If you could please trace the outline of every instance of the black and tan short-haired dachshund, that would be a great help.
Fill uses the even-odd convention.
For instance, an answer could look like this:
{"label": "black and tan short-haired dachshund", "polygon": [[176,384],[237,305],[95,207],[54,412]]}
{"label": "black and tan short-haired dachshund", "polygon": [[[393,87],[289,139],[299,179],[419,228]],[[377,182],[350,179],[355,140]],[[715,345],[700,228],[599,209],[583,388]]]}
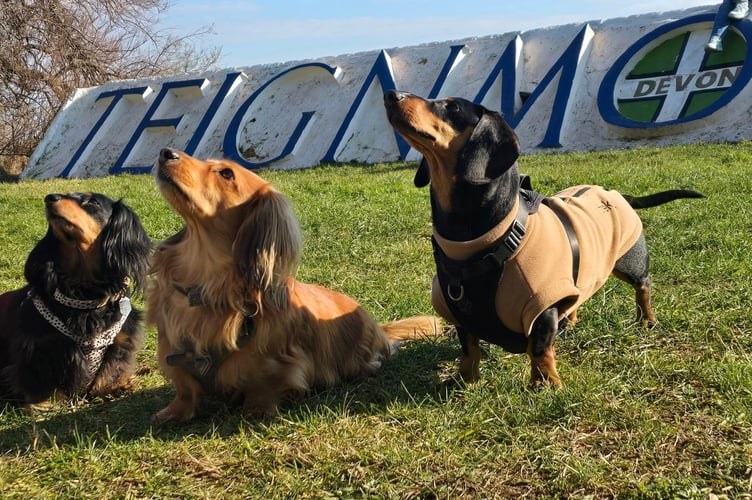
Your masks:
{"label": "black and tan short-haired dachshund", "polygon": [[467,382],[479,379],[479,338],[514,352],[526,352],[531,360],[531,384],[561,386],[555,363],[554,337],[560,328],[575,321],[577,308],[594,294],[612,274],[635,287],[639,319],[648,327],[657,323],[652,307],[647,248],[641,222],[633,208],[648,208],[680,198],[703,197],[698,191],[672,190],[636,198],[594,186],[573,186],[547,199],[522,185],[517,163],[521,148],[515,133],[499,114],[462,98],[430,100],[405,92],[390,90],[383,96],[389,122],[423,157],[414,179],[417,187],[430,184],[434,252],[437,268],[432,297],[435,310],[456,327],[461,346],[460,375]]}
{"label": "black and tan short-haired dachshund", "polygon": [[151,247],[151,243],[136,214],[123,203],[96,193],[73,193],[69,194],[49,194],[43,199],[48,227],[45,235],[30,252],[25,265],[26,287],[0,294],[0,400],[28,406],[54,397],[60,399],[76,396],[103,396],[130,388],[136,362],[136,353],[143,343],[140,311],[130,305],[130,296],[143,288]]}

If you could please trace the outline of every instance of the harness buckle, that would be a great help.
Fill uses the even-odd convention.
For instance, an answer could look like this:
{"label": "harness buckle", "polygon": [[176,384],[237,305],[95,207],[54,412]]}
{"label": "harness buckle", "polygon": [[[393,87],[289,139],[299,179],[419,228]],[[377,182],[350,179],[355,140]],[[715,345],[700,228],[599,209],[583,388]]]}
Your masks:
{"label": "harness buckle", "polygon": [[179,366],[185,368],[190,372],[197,373],[202,377],[206,377],[209,373],[213,365],[213,361],[210,355],[200,355],[192,351],[177,351],[167,355],[165,359],[168,366]]}
{"label": "harness buckle", "polygon": [[186,294],[188,298],[189,303],[189,307],[195,307],[205,305],[203,301],[201,288],[195,286],[188,289]]}
{"label": "harness buckle", "polygon": [[517,249],[521,243],[522,239],[526,233],[526,229],[524,225],[515,219],[512,223],[507,235],[504,239],[503,242],[504,245],[510,253],[510,255],[514,253]]}

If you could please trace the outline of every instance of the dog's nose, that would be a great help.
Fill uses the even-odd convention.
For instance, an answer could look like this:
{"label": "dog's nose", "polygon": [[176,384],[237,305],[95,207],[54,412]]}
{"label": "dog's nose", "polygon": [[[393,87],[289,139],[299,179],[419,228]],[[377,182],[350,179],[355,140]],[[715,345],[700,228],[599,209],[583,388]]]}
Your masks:
{"label": "dog's nose", "polygon": [[163,162],[181,159],[178,151],[174,149],[170,148],[163,148],[160,152],[159,159]]}
{"label": "dog's nose", "polygon": [[49,194],[45,196],[44,200],[45,204],[51,204],[56,202],[62,199],[64,195],[58,194]]}
{"label": "dog's nose", "polygon": [[384,98],[385,103],[395,103],[400,101],[407,97],[410,93],[394,90],[390,90],[385,93]]}

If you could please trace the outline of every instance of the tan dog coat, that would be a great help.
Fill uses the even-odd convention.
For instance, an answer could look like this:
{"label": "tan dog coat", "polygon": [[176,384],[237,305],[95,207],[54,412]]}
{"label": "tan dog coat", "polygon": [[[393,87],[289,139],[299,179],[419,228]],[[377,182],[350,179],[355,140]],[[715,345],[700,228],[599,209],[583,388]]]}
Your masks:
{"label": "tan dog coat", "polygon": [[[554,195],[550,202],[566,214],[574,229],[580,248],[580,263],[577,284],[573,280],[573,255],[565,229],[552,209],[542,203],[537,211],[528,217],[525,236],[516,252],[506,261],[495,301],[497,314],[504,325],[513,331],[528,335],[536,318],[548,308],[558,303],[564,304],[559,309],[559,320],[570,314],[602,287],[611,273],[617,260],[635,244],[642,232],[642,223],[636,212],[617,191],[608,191],[598,186],[573,186]],[[457,260],[464,260],[490,247],[510,227],[517,210],[517,205],[498,226],[479,238],[464,242],[446,240],[434,232],[437,243],[448,257]],[[438,313],[453,324],[457,323],[446,304],[437,278],[435,276],[432,295],[433,305]],[[575,197],[585,187],[585,193]]]}

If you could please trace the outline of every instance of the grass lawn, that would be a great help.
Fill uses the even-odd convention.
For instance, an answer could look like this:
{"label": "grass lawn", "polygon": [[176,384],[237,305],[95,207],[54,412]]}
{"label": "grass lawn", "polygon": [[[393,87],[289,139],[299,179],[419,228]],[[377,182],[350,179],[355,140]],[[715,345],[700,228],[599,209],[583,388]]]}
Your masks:
{"label": "grass lawn", "polygon": [[[454,382],[459,344],[453,337],[410,343],[374,378],[312,393],[301,401],[285,405],[277,418],[261,421],[243,417],[236,408],[210,399],[196,420],[186,425],[151,426],[150,415],[170,401],[173,391],[155,367],[155,330],[147,330],[147,346],[140,354],[139,385],[133,393],[119,398],[76,402],[30,416],[0,406],[0,496],[7,498],[143,498],[166,497],[195,498],[459,498],[577,497],[668,498],[749,497],[752,490],[752,249],[752,143],[587,153],[523,156],[520,169],[532,176],[535,189],[547,195],[572,184],[595,183],[636,195],[674,188],[692,188],[707,194],[706,200],[683,200],[641,211],[651,252],[657,328],[646,332],[636,322],[632,289],[614,278],[583,307],[576,327],[556,340],[563,391],[528,389],[528,359],[485,344],[480,383],[465,388]],[[431,311],[430,286],[433,270],[428,190],[413,188],[414,163],[260,172],[293,200],[306,238],[299,278],[341,290],[357,298],[380,322]],[[136,211],[155,242],[178,231],[182,222],[163,201],[151,176],[121,176],[96,179],[0,183],[0,291],[22,286],[25,257],[45,230],[42,199],[46,193],[91,190],[122,198]]]}

